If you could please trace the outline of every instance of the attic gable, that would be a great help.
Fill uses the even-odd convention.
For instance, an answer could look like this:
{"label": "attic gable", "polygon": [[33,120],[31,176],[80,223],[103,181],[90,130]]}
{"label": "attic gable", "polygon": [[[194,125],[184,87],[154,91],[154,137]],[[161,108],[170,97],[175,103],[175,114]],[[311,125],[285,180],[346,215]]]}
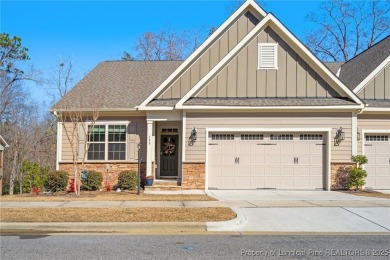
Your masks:
{"label": "attic gable", "polygon": [[199,48],[184,61],[182,65],[165,80],[149,97],[144,100],[140,106],[141,109],[154,99],[161,98],[181,98],[205,75],[225,56],[238,44],[245,35],[249,32],[266,16],[266,12],[262,9],[252,0],[248,0],[217,29]]}
{"label": "attic gable", "polygon": [[[301,97],[314,98],[342,97],[316,72],[307,64],[303,58],[299,55],[271,28],[268,27],[256,37],[211,80],[207,86],[194,97],[225,98],[241,98],[245,97],[250,98],[303,98]],[[277,43],[277,69],[258,69],[258,63],[259,45],[265,43]]]}
{"label": "attic gable", "polygon": [[365,85],[363,87],[358,94],[358,95],[361,99],[368,100],[390,100],[390,63],[385,67],[373,78]]}
{"label": "attic gable", "polygon": [[[358,109],[363,107],[361,100],[350,90],[315,56],[282,24],[272,14],[268,14],[240,43],[236,46],[234,50],[224,57],[218,65],[214,68],[192,89],[176,104],[175,108],[189,108],[183,104],[191,98],[196,98],[199,94],[208,95],[204,93],[200,94],[219,74],[227,70],[226,83],[232,85],[232,87],[226,87],[227,97],[241,96],[241,94],[237,95],[237,86],[244,85],[243,82],[251,80],[251,95],[254,95],[254,76],[248,78],[249,70],[243,70],[243,73],[238,73],[239,68],[247,66],[251,62],[253,68],[256,61],[253,60],[253,56],[257,57],[257,53],[256,44],[270,40],[276,41],[281,38],[280,45],[286,45],[285,49],[287,54],[289,48],[294,52],[297,60],[296,71],[284,69],[285,73],[291,73],[291,75],[283,75],[284,81],[279,86],[283,86],[295,80],[297,86],[304,84],[305,93],[300,94],[300,88],[296,88],[296,96],[301,97],[313,97],[322,96],[331,98],[342,98],[352,100]],[[278,88],[278,79],[276,70],[270,70],[263,78],[262,84],[268,80],[274,81],[274,83],[269,85],[269,89],[264,88],[267,96],[278,97],[278,93],[294,91],[294,88]],[[268,31],[271,36],[266,39],[261,40],[261,34],[268,26],[274,32]],[[300,67],[305,68],[304,73],[306,77],[297,77]],[[236,65],[233,65],[229,72],[229,63],[234,62],[237,58]],[[244,92],[246,87],[239,87],[242,89],[238,93]],[[287,55],[277,58],[280,59],[286,59]],[[298,82],[299,78],[303,79],[302,82]],[[240,53],[242,58],[240,63]],[[308,88],[305,86],[313,86]],[[256,74],[261,72],[256,71]]]}

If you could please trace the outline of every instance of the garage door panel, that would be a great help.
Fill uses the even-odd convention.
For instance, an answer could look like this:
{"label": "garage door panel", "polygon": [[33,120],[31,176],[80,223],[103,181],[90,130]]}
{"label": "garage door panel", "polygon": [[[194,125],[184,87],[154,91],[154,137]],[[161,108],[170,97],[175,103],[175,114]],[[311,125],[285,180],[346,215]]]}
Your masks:
{"label": "garage door panel", "polygon": [[265,176],[265,168],[263,167],[256,167],[252,166],[251,169],[251,177]]}
{"label": "garage door panel", "polygon": [[294,176],[295,171],[294,167],[283,167],[283,169],[281,169],[281,176]]}
{"label": "garage door panel", "polygon": [[366,182],[365,187],[375,189],[390,189],[390,136],[387,134],[370,134],[365,136],[365,154],[367,157],[368,161],[364,168],[366,170],[367,174]]}
{"label": "garage door panel", "polygon": [[264,188],[265,186],[265,180],[263,176],[263,178],[253,177],[251,179],[251,183],[250,187],[251,189]]}
{"label": "garage door panel", "polygon": [[[209,181],[209,186],[224,189],[246,189],[269,188],[296,189],[308,189],[321,188],[323,181],[323,164],[326,147],[321,145],[317,146],[316,144],[322,142],[318,140],[310,140],[303,141],[299,139],[299,135],[288,133],[282,135],[286,137],[279,138],[276,133],[271,141],[271,134],[260,134],[265,137],[258,140],[243,137],[242,134],[236,133],[233,140],[212,140],[213,143],[218,143],[219,149],[209,149],[208,170],[209,179],[218,179],[213,182]],[[215,158],[215,162],[209,161]],[[221,156],[215,156],[215,153]]]}
{"label": "garage door panel", "polygon": [[245,177],[250,177],[250,175],[251,167],[249,166],[245,167],[245,166],[241,167],[234,167],[235,171],[235,176],[238,177],[244,178]]}
{"label": "garage door panel", "polygon": [[285,165],[294,165],[294,157],[290,155],[283,155],[281,156],[280,157],[280,164]]}
{"label": "garage door panel", "polygon": [[250,160],[251,165],[264,165],[266,160],[264,159],[266,159],[264,155],[251,155],[251,162]]}

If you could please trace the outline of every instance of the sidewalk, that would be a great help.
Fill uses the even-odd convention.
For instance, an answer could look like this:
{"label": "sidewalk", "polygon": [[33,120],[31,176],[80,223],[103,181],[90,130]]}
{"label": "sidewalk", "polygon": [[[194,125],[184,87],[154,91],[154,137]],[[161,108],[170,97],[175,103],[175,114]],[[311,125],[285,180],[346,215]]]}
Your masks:
{"label": "sidewalk", "polygon": [[237,218],[229,221],[217,222],[154,222],[108,223],[104,222],[56,223],[0,223],[0,229],[2,233],[55,233],[70,232],[102,233],[163,234],[167,233],[176,234],[205,233],[222,233],[231,232],[236,233],[255,232],[276,234],[281,233],[311,233],[315,234],[328,233],[342,233],[365,234],[369,233],[390,234],[390,199],[362,197],[334,192],[300,192],[278,191],[214,191],[208,193],[220,201],[80,201],[58,202],[0,202],[0,209],[13,208],[130,208],[146,208],[171,207],[184,208],[207,207],[230,207],[236,212]]}

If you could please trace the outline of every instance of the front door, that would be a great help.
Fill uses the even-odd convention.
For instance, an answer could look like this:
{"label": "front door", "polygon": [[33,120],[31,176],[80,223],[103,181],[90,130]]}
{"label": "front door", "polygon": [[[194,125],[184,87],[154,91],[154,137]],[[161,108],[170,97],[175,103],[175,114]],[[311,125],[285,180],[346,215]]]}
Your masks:
{"label": "front door", "polygon": [[161,135],[161,139],[160,164],[161,165],[160,172],[160,177],[177,177],[178,175],[178,149],[179,145],[178,140],[178,135]]}

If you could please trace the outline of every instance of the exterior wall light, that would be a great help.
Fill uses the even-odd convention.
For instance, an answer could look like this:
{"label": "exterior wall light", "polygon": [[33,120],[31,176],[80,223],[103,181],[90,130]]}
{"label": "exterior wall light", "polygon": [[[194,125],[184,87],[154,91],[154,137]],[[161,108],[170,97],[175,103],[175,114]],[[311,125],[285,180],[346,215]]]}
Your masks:
{"label": "exterior wall light", "polygon": [[197,129],[194,127],[191,132],[191,137],[190,137],[192,141],[196,141],[197,139]]}
{"label": "exterior wall light", "polygon": [[340,127],[336,132],[335,141],[335,145],[339,146],[338,145],[342,142],[341,141],[345,140],[345,134],[342,127]]}
{"label": "exterior wall light", "polygon": [[189,139],[189,145],[192,146],[195,142],[197,139],[197,129],[194,127],[191,131],[191,133]]}

